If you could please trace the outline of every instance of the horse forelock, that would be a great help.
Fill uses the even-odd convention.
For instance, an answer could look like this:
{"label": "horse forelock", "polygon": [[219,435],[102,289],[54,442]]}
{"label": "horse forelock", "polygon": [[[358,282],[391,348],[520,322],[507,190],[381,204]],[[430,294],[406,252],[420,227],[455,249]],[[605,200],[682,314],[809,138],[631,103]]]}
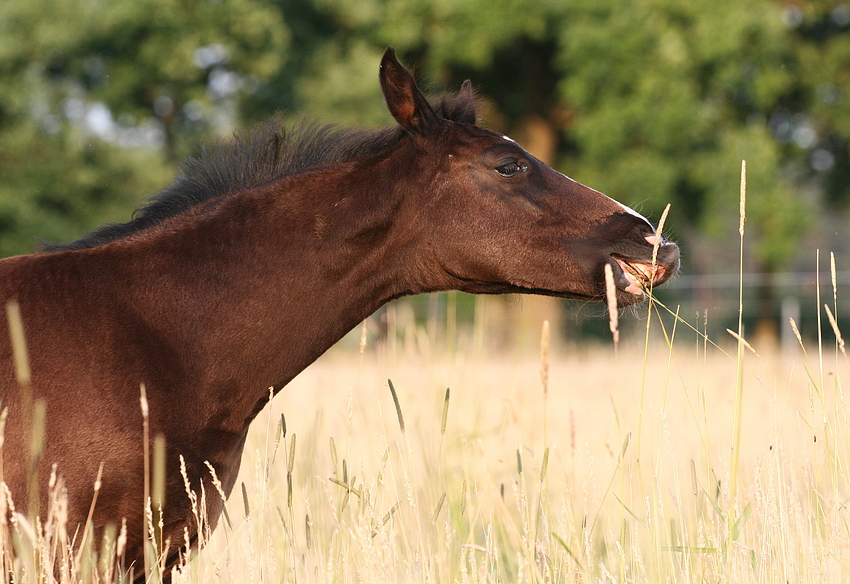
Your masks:
{"label": "horse forelock", "polygon": [[[41,251],[52,252],[85,249],[120,240],[147,229],[200,205],[228,197],[258,186],[320,168],[375,155],[397,143],[406,133],[398,126],[375,130],[364,130],[314,122],[302,122],[291,129],[286,127],[278,115],[268,122],[256,125],[246,133],[236,134],[233,140],[220,142],[201,148],[199,154],[184,161],[175,180],[133,213],[133,218],[129,222],[104,225],[83,238],[71,242],[45,245]],[[432,101],[432,107],[439,116],[452,121],[467,121],[475,116],[474,105],[467,94],[445,94]]]}

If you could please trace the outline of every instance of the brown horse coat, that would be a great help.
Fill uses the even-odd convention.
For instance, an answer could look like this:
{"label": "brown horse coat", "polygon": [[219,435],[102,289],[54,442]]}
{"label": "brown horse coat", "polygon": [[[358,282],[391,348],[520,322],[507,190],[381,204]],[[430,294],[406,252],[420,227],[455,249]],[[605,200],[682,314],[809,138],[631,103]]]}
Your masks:
{"label": "brown horse coat", "polygon": [[[341,337],[386,302],[406,295],[443,290],[489,293],[524,292],[596,301],[604,296],[603,266],[613,266],[620,306],[643,300],[642,286],[665,282],[678,268],[678,250],[672,242],[660,241],[657,265],[650,265],[656,233],[646,218],[547,167],[508,138],[475,126],[474,99],[467,83],[458,95],[429,104],[390,48],[382,61],[380,79],[387,105],[400,126],[376,132],[354,132],[312,125],[285,136],[276,126],[190,161],[177,181],[127,224],[108,226],[83,239],[45,252],[0,260],[0,305],[18,300],[30,356],[33,397],[47,403],[47,429],[38,471],[43,492],[53,463],[68,489],[70,530],[86,519],[99,465],[104,464],[102,486],[92,520],[97,531],[110,521],[128,520],[127,560],[141,570],[143,538],[143,453],[139,390],[144,383],[149,403],[151,436],[163,433],[168,448],[164,538],[181,545],[184,527],[195,529],[177,462],[182,454],[194,489],[209,478],[205,460],[214,465],[228,495],[234,485],[249,424],[269,400],[269,387],[279,390]],[[29,417],[16,381],[6,319],[0,326],[0,399],[8,411],[2,476],[22,509],[27,498]],[[210,519],[216,522],[222,502],[208,497]]]}

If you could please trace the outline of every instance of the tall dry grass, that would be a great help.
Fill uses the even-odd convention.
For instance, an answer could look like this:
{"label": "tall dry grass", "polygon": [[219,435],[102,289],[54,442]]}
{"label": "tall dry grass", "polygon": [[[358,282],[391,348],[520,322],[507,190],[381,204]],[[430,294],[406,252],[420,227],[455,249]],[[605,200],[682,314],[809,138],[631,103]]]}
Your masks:
{"label": "tall dry grass", "polygon": [[[336,347],[289,385],[253,423],[238,482],[216,531],[202,530],[208,542],[175,573],[174,582],[579,582],[604,581],[655,582],[842,582],[850,572],[848,518],[850,433],[842,381],[847,372],[847,358],[833,346],[801,348],[793,354],[737,352],[732,335],[719,349],[678,323],[672,344],[652,340],[646,353],[640,342],[622,342],[616,355],[612,346],[568,351],[546,347],[547,356],[464,352],[464,342],[452,353],[423,348],[421,342],[354,348]],[[39,559],[65,566],[62,582],[117,581],[120,576],[107,568],[121,534],[110,534],[107,553],[97,556],[102,534],[90,538],[79,557],[64,549],[71,538],[46,533],[62,521],[31,525],[18,513],[15,524],[3,526],[3,565],[21,582],[51,581],[53,569],[38,571]],[[203,522],[203,501],[220,493],[198,493],[198,521]],[[672,316],[664,319],[666,336],[674,336]]]}
{"label": "tall dry grass", "polygon": [[[621,347],[617,360],[610,349],[549,356],[547,394],[540,381],[540,362],[533,357],[445,356],[422,361],[413,353],[402,356],[367,354],[363,361],[336,350],[296,379],[253,427],[239,483],[246,498],[235,493],[228,505],[232,526],[221,526],[177,581],[427,582],[641,581],[838,582],[848,573],[847,482],[848,429],[841,378],[847,362],[825,351],[824,387],[815,383],[821,372],[803,357],[762,354],[745,356],[740,437],[735,432],[737,358],[695,342],[692,347],[651,347],[645,382],[642,349]],[[275,449],[275,423],[285,413],[289,436]],[[292,435],[298,435],[291,475],[293,496],[290,503],[287,478]],[[405,422],[403,431],[386,379],[391,378]],[[737,490],[731,491],[735,441],[738,445]],[[447,387],[451,388],[445,432],[442,424]]]}

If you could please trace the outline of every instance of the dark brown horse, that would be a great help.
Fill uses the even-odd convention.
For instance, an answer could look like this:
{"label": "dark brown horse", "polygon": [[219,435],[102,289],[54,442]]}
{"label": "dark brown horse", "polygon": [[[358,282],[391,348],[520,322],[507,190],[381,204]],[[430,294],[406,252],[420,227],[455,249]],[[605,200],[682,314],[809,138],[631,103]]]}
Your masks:
{"label": "dark brown horse", "polygon": [[[594,301],[604,298],[604,265],[612,265],[620,306],[644,300],[644,287],[663,283],[678,269],[679,251],[673,243],[660,241],[657,266],[650,260],[657,238],[653,226],[637,213],[549,168],[508,138],[476,126],[474,97],[467,81],[459,94],[428,103],[390,48],[381,62],[380,82],[389,110],[400,126],[366,133],[312,125],[285,136],[275,124],[239,143],[210,150],[187,164],[182,174],[127,224],[108,226],[76,242],[0,261],[0,306],[13,299],[19,302],[32,371],[31,395],[46,402],[47,426],[39,473],[43,486],[54,462],[67,487],[71,531],[87,518],[99,465],[103,464],[102,485],[92,521],[98,531],[109,521],[128,520],[127,558],[140,572],[143,543],[143,447],[139,392],[144,383],[150,408],[150,433],[166,436],[167,473],[164,538],[182,544],[184,526],[195,529],[177,462],[182,454],[193,487],[210,477],[204,461],[212,463],[229,495],[236,477],[249,424],[269,400],[269,387],[278,391],[359,322],[392,299],[425,292],[459,290],[474,293],[531,293]],[[15,501],[27,501],[28,420],[16,379],[5,318],[0,329],[0,399],[9,409],[2,469]],[[209,515],[214,524],[221,511],[221,501],[209,496]]]}

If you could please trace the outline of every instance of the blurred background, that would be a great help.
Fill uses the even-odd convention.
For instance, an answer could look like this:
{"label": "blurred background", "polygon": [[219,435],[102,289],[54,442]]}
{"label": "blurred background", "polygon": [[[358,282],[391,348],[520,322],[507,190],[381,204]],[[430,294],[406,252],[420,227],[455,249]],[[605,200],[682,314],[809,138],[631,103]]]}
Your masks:
{"label": "blurred background", "polygon": [[[816,335],[818,267],[823,301],[832,300],[830,253],[835,253],[840,323],[850,298],[840,290],[850,282],[847,230],[850,205],[850,3],[819,0],[182,0],[4,0],[0,4],[0,255],[31,252],[43,242],[73,240],[104,222],[127,221],[133,209],[172,180],[182,160],[208,142],[281,112],[288,120],[308,116],[348,125],[383,126],[393,123],[383,104],[377,80],[379,56],[391,44],[428,90],[456,89],[469,78],[483,99],[484,126],[508,134],[557,169],[657,220],[668,202],[672,205],[664,232],[682,246],[682,272],[658,296],[689,321],[717,336],[736,322],[738,303],[738,196],[741,159],[748,164],[748,214],[744,285],[746,330],[765,344],[792,343],[787,316],[795,317],[805,335]],[[444,293],[392,304],[382,320],[394,339],[427,331],[430,339],[467,330],[474,342],[499,346],[538,341],[541,318],[551,319],[559,337],[574,343],[608,335],[604,307],[547,299],[475,298]],[[644,326],[638,313],[622,322],[626,334],[640,334]]]}

